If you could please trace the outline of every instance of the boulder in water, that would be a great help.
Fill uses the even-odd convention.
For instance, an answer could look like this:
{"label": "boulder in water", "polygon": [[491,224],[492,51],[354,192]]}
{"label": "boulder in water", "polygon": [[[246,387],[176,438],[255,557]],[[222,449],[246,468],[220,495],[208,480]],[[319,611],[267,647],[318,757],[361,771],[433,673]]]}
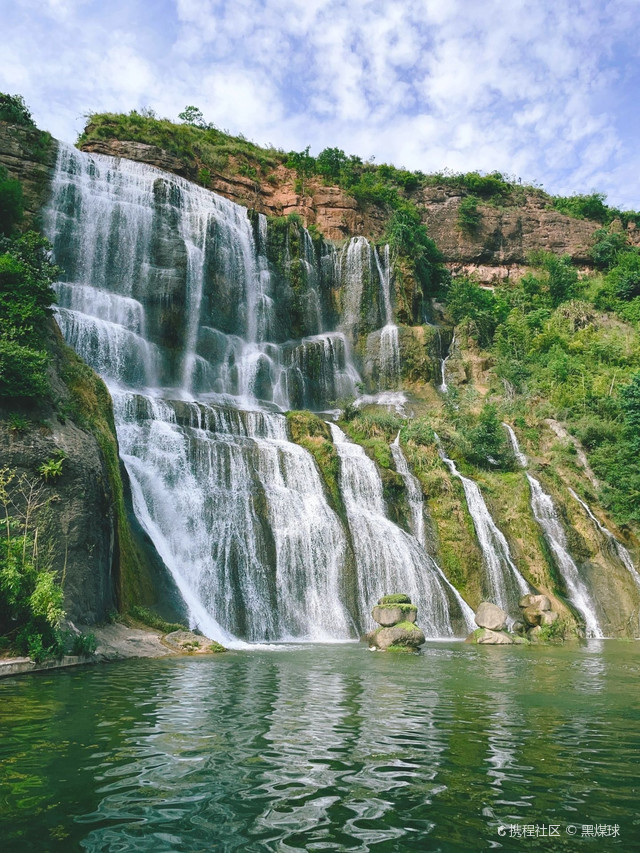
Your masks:
{"label": "boulder in water", "polygon": [[214,641],[200,634],[185,630],[180,630],[167,634],[163,638],[163,642],[168,646],[176,651],[191,654],[218,653],[226,651],[226,648]]}
{"label": "boulder in water", "polygon": [[485,628],[491,631],[500,631],[505,628],[507,620],[507,613],[496,605],[489,602],[484,601],[479,606],[475,616],[475,622],[481,628]]}
{"label": "boulder in water", "polygon": [[404,594],[393,594],[384,596],[379,599],[378,605],[373,608],[372,615],[374,619],[381,627],[367,635],[367,640],[371,647],[381,650],[404,651],[416,651],[425,641],[424,633],[414,624],[417,616],[417,606],[411,603],[410,597]]}
{"label": "boulder in water", "polygon": [[528,627],[536,627],[540,626],[547,627],[553,625],[558,618],[558,613],[551,610],[551,603],[549,599],[546,595],[536,595],[530,594],[522,597],[519,602],[523,620]]}
{"label": "boulder in water", "polygon": [[371,646],[381,650],[408,651],[416,651],[425,641],[425,634],[412,622],[405,621],[390,627],[381,627],[367,636]]}
{"label": "boulder in water", "polygon": [[467,641],[479,644],[495,644],[499,645],[506,644],[514,644],[515,640],[512,636],[505,632],[492,630],[487,628],[479,628],[470,635]]}

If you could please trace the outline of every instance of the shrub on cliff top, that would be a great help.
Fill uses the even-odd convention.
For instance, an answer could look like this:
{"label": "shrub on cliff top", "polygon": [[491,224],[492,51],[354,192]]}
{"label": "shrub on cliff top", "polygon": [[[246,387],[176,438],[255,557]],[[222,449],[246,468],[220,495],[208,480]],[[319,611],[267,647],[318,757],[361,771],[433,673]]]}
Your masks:
{"label": "shrub on cliff top", "polygon": [[30,112],[21,95],[10,95],[6,93],[0,93],[0,121],[4,121],[10,123],[30,127],[36,127]]}

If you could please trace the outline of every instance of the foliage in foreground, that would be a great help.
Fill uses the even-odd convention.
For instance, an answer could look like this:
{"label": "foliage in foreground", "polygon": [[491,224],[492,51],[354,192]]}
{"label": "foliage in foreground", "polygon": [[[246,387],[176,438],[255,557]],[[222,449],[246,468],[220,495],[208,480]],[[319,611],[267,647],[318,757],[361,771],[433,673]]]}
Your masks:
{"label": "foliage in foreground", "polygon": [[6,467],[0,470],[0,648],[14,650],[39,662],[49,657],[58,657],[68,653],[79,655],[93,654],[96,649],[96,640],[93,634],[76,634],[60,629],[65,616],[63,605],[63,582],[52,567],[51,549],[48,544],[48,517],[51,497],[43,480],[29,477]]}

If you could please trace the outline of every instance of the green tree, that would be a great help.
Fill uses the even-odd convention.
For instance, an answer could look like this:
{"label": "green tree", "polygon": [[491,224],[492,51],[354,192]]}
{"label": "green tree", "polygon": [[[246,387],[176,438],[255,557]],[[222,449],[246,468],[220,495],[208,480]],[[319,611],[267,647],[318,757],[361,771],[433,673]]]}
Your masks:
{"label": "green tree", "polygon": [[596,230],[594,237],[595,242],[591,249],[590,254],[596,268],[603,270],[607,270],[614,266],[620,253],[629,247],[625,234],[618,232],[612,232],[605,228]]}
{"label": "green tree", "polygon": [[623,300],[629,300],[640,295],[640,252],[635,249],[618,254],[617,263],[610,271],[607,276],[607,284],[612,286],[617,297]]}
{"label": "green tree", "polygon": [[46,350],[47,322],[51,312],[51,304],[55,299],[55,294],[51,286],[60,271],[50,260],[49,253],[50,247],[46,239],[33,232],[28,232],[18,238],[0,238],[0,397],[17,397],[34,398],[46,393],[48,385],[46,375],[47,355]]}
{"label": "green tree", "polygon": [[316,170],[316,159],[310,155],[310,146],[307,146],[302,152],[289,152],[286,164],[287,168],[295,169],[299,181],[300,193],[304,193],[306,180],[314,174]]}
{"label": "green tree", "polygon": [[478,209],[479,198],[473,195],[469,195],[461,200],[458,208],[457,225],[464,232],[471,235],[475,233],[478,229],[482,218],[482,214]]}
{"label": "green tree", "polygon": [[633,376],[631,381],[623,390],[621,394],[621,403],[624,414],[625,432],[635,454],[640,454],[640,371]]}
{"label": "green tree", "polygon": [[205,128],[206,125],[202,111],[194,105],[188,105],[178,116],[183,123],[198,127]]}
{"label": "green tree", "polygon": [[31,127],[36,127],[35,123],[21,95],[11,95],[4,93],[0,93],[0,121]]}
{"label": "green tree", "polygon": [[476,424],[468,433],[466,437],[472,450],[472,460],[482,467],[493,466],[510,467],[513,461],[513,455],[495,405],[486,403],[483,407]]}
{"label": "green tree", "polygon": [[62,589],[51,566],[41,531],[38,545],[38,527],[49,500],[42,482],[3,467],[0,471],[0,637],[14,647],[38,661],[49,655],[60,653],[62,638],[59,631],[61,621],[64,617]]}
{"label": "green tree", "polygon": [[338,148],[326,148],[317,156],[316,163],[317,172],[326,178],[339,182],[343,171],[346,167],[348,163],[348,158],[344,151]]}
{"label": "green tree", "polygon": [[480,346],[487,347],[491,345],[497,325],[505,320],[509,310],[508,305],[500,295],[480,287],[474,282],[466,278],[461,277],[454,280],[449,289],[446,297],[448,312],[454,324],[458,324],[464,320],[472,320]]}
{"label": "green tree", "polygon": [[443,263],[443,256],[433,240],[428,235],[427,229],[421,221],[419,212],[410,202],[404,201],[392,214],[389,219],[385,236],[393,250],[408,260],[412,266],[424,297],[437,296],[450,283],[450,276]]}

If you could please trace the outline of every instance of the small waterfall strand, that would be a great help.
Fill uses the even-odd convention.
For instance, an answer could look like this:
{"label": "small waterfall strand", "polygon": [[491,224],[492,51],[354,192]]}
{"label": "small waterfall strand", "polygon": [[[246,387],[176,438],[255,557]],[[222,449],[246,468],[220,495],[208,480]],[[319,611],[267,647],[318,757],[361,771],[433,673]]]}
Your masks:
{"label": "small waterfall strand", "polygon": [[[419,481],[411,472],[407,461],[400,444],[400,430],[390,446],[397,472],[402,476],[405,486],[409,507],[411,511],[411,527],[413,535],[426,552],[426,543],[422,491]],[[459,606],[464,619],[467,630],[472,631],[476,627],[474,619],[474,612],[446,576],[434,559],[433,564],[444,582],[450,590]]]}
{"label": "small waterfall strand", "polygon": [[350,441],[335,424],[330,424],[333,440],[340,459],[340,484],[353,541],[357,567],[358,593],[358,607],[363,630],[374,626],[369,615],[372,605],[383,595],[393,591],[400,591],[408,594],[419,609],[421,626],[426,636],[444,637],[453,635],[448,600],[435,565],[414,537],[404,531],[387,518],[380,476],[375,465],[366,455],[362,447]]}
{"label": "small waterfall strand", "polygon": [[506,539],[493,520],[478,486],[475,482],[461,474],[452,460],[446,456],[439,439],[436,435],[440,457],[453,476],[457,477],[462,483],[467,504],[481,549],[486,570],[486,585],[485,594],[488,599],[508,612],[518,613],[518,598],[531,591],[531,587],[523,577],[512,560],[508,544]]}
{"label": "small waterfall strand", "polygon": [[[552,499],[543,489],[539,481],[527,472],[526,476],[530,486],[532,512],[543,533],[556,562],[557,567],[565,582],[570,601],[584,618],[587,635],[594,638],[600,638],[604,636],[597,616],[595,603],[579,573],[578,567],[569,552],[566,536]],[[514,431],[508,424],[503,424],[508,433],[516,459],[522,468],[528,468],[528,459],[521,450]]]}

